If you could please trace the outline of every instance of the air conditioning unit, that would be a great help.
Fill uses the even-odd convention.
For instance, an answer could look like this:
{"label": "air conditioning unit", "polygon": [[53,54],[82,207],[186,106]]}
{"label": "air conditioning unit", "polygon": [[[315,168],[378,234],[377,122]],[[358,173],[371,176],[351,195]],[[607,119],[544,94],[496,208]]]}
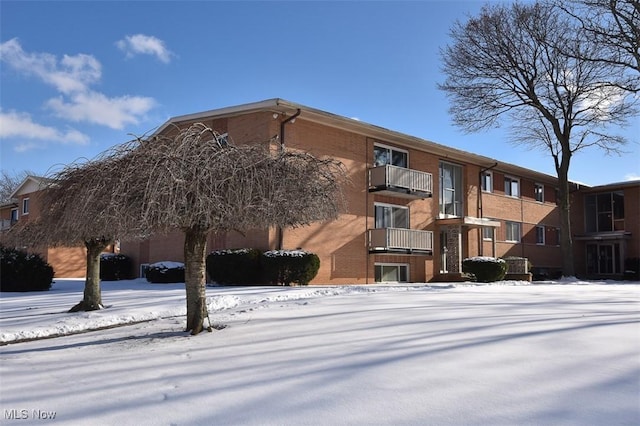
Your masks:
{"label": "air conditioning unit", "polygon": [[139,278],[146,278],[146,271],[149,269],[150,265],[151,264],[145,263],[144,264],[140,264],[139,274]]}

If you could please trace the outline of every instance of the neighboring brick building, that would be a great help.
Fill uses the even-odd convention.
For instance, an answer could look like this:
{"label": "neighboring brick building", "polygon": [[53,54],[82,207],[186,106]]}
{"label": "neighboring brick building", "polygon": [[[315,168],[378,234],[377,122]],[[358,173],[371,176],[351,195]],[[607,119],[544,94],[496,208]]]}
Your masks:
{"label": "neighboring brick building", "polygon": [[[27,176],[9,198],[13,201],[0,205],[1,230],[3,231],[19,221],[26,221],[39,216],[41,207],[39,200],[38,193],[47,183],[48,179],[36,176]],[[29,251],[40,254],[53,268],[55,272],[55,277],[74,278],[81,278],[85,276],[86,260],[84,247],[23,247]]]}
{"label": "neighboring brick building", "polygon": [[[462,258],[476,255],[528,257],[535,267],[551,271],[561,269],[561,257],[558,241],[559,218],[555,201],[557,181],[555,177],[452,148],[348,118],[278,99],[264,101],[172,118],[159,131],[201,122],[228,136],[235,143],[284,143],[287,148],[307,151],[317,156],[328,156],[340,160],[348,170],[350,183],[343,188],[348,204],[337,220],[295,229],[284,229],[281,242],[277,229],[260,230],[243,235],[235,233],[210,236],[208,249],[251,247],[262,249],[301,248],[317,253],[321,260],[321,269],[312,284],[361,284],[382,281],[424,282],[440,277],[450,279],[460,273]],[[165,260],[182,260],[182,235],[176,233],[141,243],[122,243],[121,250],[141,264]]]}
{"label": "neighboring brick building", "polygon": [[573,205],[572,223],[574,238],[574,245],[576,274],[583,276],[604,276],[616,278],[625,272],[625,259],[640,258],[640,189],[640,181],[631,181],[581,189],[575,196],[575,201]]}

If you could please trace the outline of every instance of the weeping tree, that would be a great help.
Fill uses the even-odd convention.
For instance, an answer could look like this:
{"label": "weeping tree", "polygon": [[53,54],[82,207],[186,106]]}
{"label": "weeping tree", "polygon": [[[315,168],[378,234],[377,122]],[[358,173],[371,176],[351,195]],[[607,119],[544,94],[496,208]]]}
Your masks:
{"label": "weeping tree", "polygon": [[11,228],[7,236],[8,241],[15,244],[31,246],[68,247],[84,246],[86,250],[86,276],[83,299],[69,310],[71,312],[103,309],[100,281],[100,254],[121,236],[144,235],[144,229],[138,228],[141,223],[133,212],[140,207],[139,198],[134,193],[124,194],[113,192],[116,180],[126,178],[120,171],[127,160],[128,153],[137,145],[133,142],[119,146],[102,154],[95,160],[67,165],[61,170],[50,176],[46,187],[40,190],[38,196],[41,207],[40,213],[37,218],[22,222]]}
{"label": "weeping tree", "polygon": [[594,146],[610,153],[619,153],[626,142],[625,138],[615,134],[614,129],[625,126],[637,113],[632,92],[626,88],[630,82],[625,68],[613,62],[588,60],[598,54],[599,45],[586,38],[575,19],[550,3],[537,1],[533,3],[496,4],[484,6],[477,17],[472,17],[465,23],[457,22],[450,31],[452,42],[441,50],[443,70],[447,80],[438,86],[450,97],[450,112],[456,125],[469,132],[473,132],[498,126],[505,121],[514,131],[512,141],[542,150],[552,157],[559,183],[560,241],[563,260],[563,275],[574,276],[573,249],[570,222],[569,168],[574,153]]}
{"label": "weeping tree", "polygon": [[187,315],[186,330],[196,335],[202,331],[207,317],[205,269],[206,243],[209,234],[234,230],[242,232],[274,226],[295,227],[337,217],[341,199],[340,180],[345,174],[341,163],[331,159],[319,159],[307,153],[271,149],[269,143],[236,146],[204,124],[194,124],[187,128],[139,140],[138,146],[132,153],[132,160],[127,163],[129,179],[120,179],[112,190],[124,194],[135,194],[142,208],[131,210],[151,233],[164,233],[178,229],[185,234],[184,251]]}

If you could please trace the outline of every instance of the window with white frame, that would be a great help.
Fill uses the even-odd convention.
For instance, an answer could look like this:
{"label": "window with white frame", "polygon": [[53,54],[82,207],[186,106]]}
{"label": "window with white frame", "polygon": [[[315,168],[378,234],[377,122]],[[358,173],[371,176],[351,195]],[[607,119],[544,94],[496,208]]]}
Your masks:
{"label": "window with white frame", "polygon": [[407,282],[409,275],[409,264],[376,263],[375,266],[375,282]]}
{"label": "window with white frame", "polygon": [[483,240],[493,240],[494,232],[494,228],[492,227],[484,227],[483,226],[482,231]]}
{"label": "window with white frame", "polygon": [[540,226],[536,226],[536,244],[540,245],[544,245],[545,243],[545,226],[544,226],[538,225]]}
{"label": "window with white frame", "polygon": [[493,192],[493,175],[491,171],[483,171],[481,177],[481,183],[482,191],[487,192]]}
{"label": "window with white frame", "polygon": [[462,166],[444,162],[440,162],[439,171],[440,179],[439,181],[440,185],[439,200],[440,214],[446,216],[452,216],[461,217],[463,214],[463,205],[462,198],[464,192],[462,178]]}
{"label": "window with white frame", "polygon": [[10,217],[10,221],[12,224],[18,221],[18,208],[12,208],[11,210]]}
{"label": "window with white frame", "polygon": [[375,203],[375,228],[398,228],[409,229],[409,211],[408,207],[389,204]]}
{"label": "window with white frame", "polygon": [[504,183],[504,189],[505,195],[516,197],[520,197],[520,183],[519,179],[509,176],[505,176]]}
{"label": "window with white frame", "polygon": [[22,215],[26,215],[29,214],[29,198],[24,198],[22,202]]}
{"label": "window with white frame", "polygon": [[399,167],[408,168],[408,152],[406,151],[379,144],[375,144],[374,147],[373,162],[375,166],[391,165]]}
{"label": "window with white frame", "polygon": [[544,202],[544,186],[543,184],[535,183],[534,190],[535,200],[538,202]]}
{"label": "window with white frame", "polygon": [[512,242],[521,242],[521,224],[517,222],[511,222],[507,221],[505,225],[505,230],[506,234],[505,237],[505,241]]}

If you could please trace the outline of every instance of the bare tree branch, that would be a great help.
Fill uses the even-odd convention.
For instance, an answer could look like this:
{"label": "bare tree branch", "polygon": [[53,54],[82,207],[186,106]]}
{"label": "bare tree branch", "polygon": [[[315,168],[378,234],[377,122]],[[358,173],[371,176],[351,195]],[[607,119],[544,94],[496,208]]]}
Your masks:
{"label": "bare tree branch", "polygon": [[[626,126],[638,112],[637,98],[633,96],[633,84],[637,88],[638,78],[630,78],[626,68],[615,61],[594,60],[603,48],[600,41],[585,36],[586,20],[578,21],[585,13],[565,13],[573,9],[561,8],[544,0],[525,4],[515,3],[511,5],[496,4],[483,7],[479,15],[464,23],[456,22],[450,32],[452,42],[441,50],[445,81],[439,86],[450,99],[450,112],[455,124],[466,131],[473,132],[498,126],[505,120],[517,136],[512,142],[539,148],[549,152],[553,159],[560,185],[561,229],[561,243],[564,257],[563,268],[565,274],[573,275],[573,255],[569,218],[569,168],[572,157],[578,151],[592,147],[599,147],[609,153],[620,153],[627,140],[611,131]],[[628,0],[574,0],[581,3],[616,3],[632,14],[631,22],[637,32],[637,9],[627,9],[633,3]],[[624,54],[616,51],[617,59]]]}

